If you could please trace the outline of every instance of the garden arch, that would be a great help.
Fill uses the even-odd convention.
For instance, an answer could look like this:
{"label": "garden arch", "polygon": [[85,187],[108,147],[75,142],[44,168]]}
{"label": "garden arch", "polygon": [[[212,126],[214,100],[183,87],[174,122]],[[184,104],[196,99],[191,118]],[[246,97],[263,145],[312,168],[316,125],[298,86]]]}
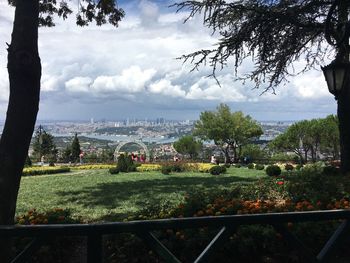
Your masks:
{"label": "garden arch", "polygon": [[128,144],[136,144],[143,148],[144,152],[145,150],[146,157],[146,161],[149,162],[150,160],[150,153],[146,145],[141,141],[131,140],[133,141],[126,141],[119,143],[115,150],[114,155],[114,159],[117,160],[120,149],[124,146]]}

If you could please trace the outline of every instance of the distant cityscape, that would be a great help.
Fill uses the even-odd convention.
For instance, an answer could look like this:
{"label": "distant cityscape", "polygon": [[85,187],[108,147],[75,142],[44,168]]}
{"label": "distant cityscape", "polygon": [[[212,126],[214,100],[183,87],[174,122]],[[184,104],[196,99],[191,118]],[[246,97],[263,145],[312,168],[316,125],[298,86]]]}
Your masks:
{"label": "distant cityscape", "polygon": [[[37,120],[37,126],[42,125],[46,131],[56,136],[72,136],[76,133],[81,136],[92,137],[90,138],[115,141],[124,141],[131,138],[151,142],[155,142],[164,143],[174,141],[178,138],[185,135],[191,134],[194,128],[195,120],[168,120],[162,117],[159,117],[154,119],[148,119],[126,118],[122,120],[113,121],[104,119],[96,120],[92,118],[88,121],[68,121],[46,120]],[[259,139],[267,141],[273,140],[277,136],[285,131],[295,121],[263,121],[259,122],[263,129],[264,133]],[[0,121],[0,132],[2,132],[4,123]]]}

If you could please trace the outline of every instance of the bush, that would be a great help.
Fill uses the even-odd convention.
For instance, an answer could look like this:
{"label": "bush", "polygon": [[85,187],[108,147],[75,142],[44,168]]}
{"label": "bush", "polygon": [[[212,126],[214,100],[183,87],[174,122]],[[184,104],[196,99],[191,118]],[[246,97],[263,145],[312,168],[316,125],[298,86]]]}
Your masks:
{"label": "bush", "polygon": [[323,172],[323,168],[324,170],[325,164],[322,162],[315,162],[317,163],[307,164],[305,165],[302,170],[302,174],[305,175],[321,175]]}
{"label": "bush", "polygon": [[256,164],[255,167],[256,170],[263,170],[265,168],[264,165],[260,164]]}
{"label": "bush", "polygon": [[135,164],[133,164],[129,166],[128,165],[127,172],[136,172],[137,170],[137,166]]}
{"label": "bush", "polygon": [[218,175],[222,173],[226,173],[226,171],[227,171],[225,166],[220,166],[219,165],[211,167],[209,171],[210,173],[210,174],[214,175]]}
{"label": "bush", "polygon": [[110,174],[118,174],[119,172],[118,168],[114,167],[115,168],[110,168],[109,171]]}
{"label": "bush", "polygon": [[236,168],[240,168],[241,166],[241,164],[235,164],[234,167]]}
{"label": "bush", "polygon": [[25,167],[31,167],[32,166],[32,162],[29,156],[27,155],[25,162]]}
{"label": "bush", "polygon": [[299,164],[297,164],[295,168],[297,170],[302,170],[300,169],[304,166],[303,165]]}
{"label": "bush", "polygon": [[323,169],[323,174],[326,175],[339,175],[341,173],[339,168],[338,167],[330,166],[325,166]]}
{"label": "bush", "polygon": [[292,171],[294,169],[293,165],[289,164],[285,164],[285,167],[284,167],[286,171]]}
{"label": "bush", "polygon": [[168,166],[162,166],[161,171],[161,173],[165,175],[169,175],[171,173],[172,169],[172,167]]}
{"label": "bush", "polygon": [[40,175],[44,175],[61,173],[70,172],[70,168],[68,167],[52,167],[48,166],[50,167],[36,167],[24,168],[22,174],[23,176]]}
{"label": "bush", "polygon": [[270,176],[277,176],[281,174],[281,170],[279,166],[275,165],[271,165],[267,167],[266,170],[266,174]]}
{"label": "bush", "polygon": [[254,169],[255,165],[253,163],[249,163],[247,166],[248,169]]}
{"label": "bush", "polygon": [[118,158],[117,163],[117,169],[121,172],[127,172],[128,166],[126,159],[124,155],[125,154],[121,154]]}

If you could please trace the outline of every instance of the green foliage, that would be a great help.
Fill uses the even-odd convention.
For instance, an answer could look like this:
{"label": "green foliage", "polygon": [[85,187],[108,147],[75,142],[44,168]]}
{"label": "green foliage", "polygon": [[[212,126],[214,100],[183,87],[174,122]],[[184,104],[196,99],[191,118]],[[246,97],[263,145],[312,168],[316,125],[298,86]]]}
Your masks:
{"label": "green foliage", "polygon": [[240,158],[240,154],[237,150],[242,146],[247,144],[258,137],[263,134],[263,132],[259,124],[248,115],[244,115],[241,111],[235,112],[231,112],[230,107],[224,104],[220,104],[216,109],[216,111],[205,111],[200,114],[200,119],[195,124],[194,135],[199,137],[204,140],[213,140],[215,144],[221,148],[226,154],[226,158],[231,159],[228,155],[228,147],[233,148],[235,160]]}
{"label": "green foliage", "polygon": [[247,166],[248,169],[254,169],[255,166],[254,163],[249,163]]}
{"label": "green foliage", "polygon": [[171,173],[172,169],[172,167],[171,166],[163,165],[161,168],[161,173],[165,175],[169,175]]}
{"label": "green foliage", "polygon": [[124,154],[123,154],[119,155],[119,156],[117,160],[117,169],[121,172],[128,172],[128,168],[130,165],[130,161],[127,156],[126,158]]}
{"label": "green foliage", "polygon": [[209,169],[210,174],[214,175],[218,175],[221,174],[226,173],[227,170],[225,166],[221,165],[218,165],[211,167],[210,170]]}
{"label": "green foliage", "polygon": [[54,174],[62,173],[65,173],[70,172],[70,168],[68,167],[32,167],[30,168],[24,168],[22,174],[22,176],[43,175]]}
{"label": "green foliage", "polygon": [[55,162],[57,158],[57,150],[53,140],[54,137],[50,134],[45,131],[40,125],[39,127],[36,131],[33,140],[33,158],[37,161],[41,161],[41,157],[44,156],[45,162]]}
{"label": "green foliage", "polygon": [[110,174],[118,174],[119,172],[118,168],[114,167],[115,168],[110,168],[109,171]]}
{"label": "green foliage", "polygon": [[281,168],[279,166],[275,165],[269,165],[266,169],[266,171],[265,169],[267,175],[272,176],[279,176],[281,173]]}
{"label": "green foliage", "polygon": [[289,164],[285,164],[285,167],[284,167],[286,171],[292,171],[294,169],[293,165]]}
{"label": "green foliage", "polygon": [[29,156],[27,155],[24,166],[27,167],[28,167],[32,166],[32,162]]}
{"label": "green foliage", "polygon": [[299,164],[297,164],[295,168],[297,170],[302,170],[300,169],[304,166],[303,165]]}
{"label": "green foliage", "polygon": [[325,164],[322,162],[315,162],[317,163],[308,164],[304,165],[301,171],[303,175],[321,175],[323,172],[323,168],[324,170]]}
{"label": "green foliage", "polygon": [[61,161],[65,163],[69,163],[71,160],[71,148],[72,147],[68,146],[62,151],[61,157]]}
{"label": "green foliage", "polygon": [[306,120],[295,123],[288,128],[284,133],[276,137],[269,145],[270,148],[274,150],[293,151],[297,154],[299,159],[304,163],[308,161],[306,156],[310,155],[313,162],[317,161],[317,152],[321,150],[324,153],[331,154],[335,160],[339,157],[339,137],[338,120],[334,115],[330,115],[323,119],[318,119]]}
{"label": "green foliage", "polygon": [[261,164],[256,164],[255,167],[256,170],[264,170],[265,166]]}
{"label": "green foliage", "polygon": [[325,166],[323,169],[323,174],[326,175],[330,176],[331,175],[340,175],[341,173],[340,168],[339,168],[332,166]]}
{"label": "green foliage", "polygon": [[71,161],[74,162],[78,162],[79,160],[79,156],[81,152],[79,140],[76,132],[75,135],[71,145]]}
{"label": "green foliage", "polygon": [[277,153],[273,154],[270,158],[270,162],[274,163],[279,162],[293,162],[297,157],[297,155],[293,154],[280,153]]}
{"label": "green foliage", "polygon": [[178,141],[174,142],[173,146],[177,152],[183,154],[187,154],[189,155],[191,159],[195,158],[198,154],[202,147],[202,143],[201,142],[196,140],[193,136],[189,135],[188,135],[180,138]]}
{"label": "green foliage", "polygon": [[262,149],[261,148],[259,145],[253,144],[247,144],[242,147],[242,152],[241,150],[240,156],[245,157],[245,156],[250,158],[250,162],[251,161],[255,163],[260,161],[264,161],[269,158],[269,155],[267,151]]}

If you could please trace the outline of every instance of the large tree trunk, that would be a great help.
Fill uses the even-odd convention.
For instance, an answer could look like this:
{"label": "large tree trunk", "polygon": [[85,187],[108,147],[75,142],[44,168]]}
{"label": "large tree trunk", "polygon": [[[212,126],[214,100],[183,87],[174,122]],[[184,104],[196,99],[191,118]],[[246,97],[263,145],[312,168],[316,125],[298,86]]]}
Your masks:
{"label": "large tree trunk", "polygon": [[[13,30],[11,43],[8,49],[8,69],[10,85],[10,95],[6,119],[0,142],[0,225],[10,225],[14,223],[14,218],[19,187],[22,171],[30,143],[37,115],[39,102],[41,70],[41,65],[38,50],[38,30],[39,0],[17,0]],[[6,248],[0,245],[0,258],[5,259]]]}
{"label": "large tree trunk", "polygon": [[347,87],[346,86],[342,93],[338,98],[338,111],[339,125],[340,139],[341,165],[341,169],[344,174],[350,174],[350,82]]}

